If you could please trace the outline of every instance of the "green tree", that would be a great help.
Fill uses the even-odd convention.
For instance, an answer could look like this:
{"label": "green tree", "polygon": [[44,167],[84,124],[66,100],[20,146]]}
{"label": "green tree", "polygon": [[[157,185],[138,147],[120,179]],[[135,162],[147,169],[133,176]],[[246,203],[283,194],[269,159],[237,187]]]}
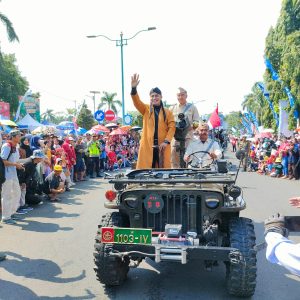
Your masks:
{"label": "green tree", "polygon": [[73,121],[73,119],[77,114],[77,109],[73,108],[67,108],[66,111],[67,111],[66,118],[67,121]]}
{"label": "green tree", "polygon": [[87,105],[84,101],[78,114],[77,121],[77,123],[79,126],[89,130],[95,123],[95,120],[92,113],[88,108]]}
{"label": "green tree", "polygon": [[142,127],[143,125],[143,116],[137,111],[131,111],[127,113],[131,115],[133,119],[132,126],[138,126]]}
{"label": "green tree", "polygon": [[101,97],[101,102],[98,107],[98,109],[105,107],[109,110],[113,110],[117,115],[118,111],[117,106],[122,107],[122,103],[120,100],[116,100],[115,98],[117,95],[117,93],[109,93],[105,91],[103,92],[104,96]]}
{"label": "green tree", "polygon": [[241,122],[241,118],[242,114],[241,111],[233,111],[231,112],[225,116],[225,120],[228,126],[228,130],[231,130],[232,128],[233,127],[239,131],[243,127]]}
{"label": "green tree", "polygon": [[[267,87],[270,92],[270,97],[276,112],[278,112],[278,104],[279,100],[288,100],[287,94],[283,92],[284,87],[288,87],[290,90],[295,100],[296,108],[299,113],[300,99],[300,30],[300,0],[284,0],[282,3],[282,7],[281,12],[275,27],[270,29],[269,33],[266,40],[265,54],[270,60],[274,68],[280,76],[281,81],[274,81],[269,70],[265,70],[264,79]],[[289,124],[291,128],[295,127],[297,121],[293,117],[295,107],[288,107],[288,111],[290,115],[290,120]],[[274,125],[274,120],[271,121]]]}
{"label": "green tree", "polygon": [[0,98],[5,101],[10,103],[10,109],[12,114],[16,113],[19,103],[18,96],[23,95],[28,88],[29,84],[25,77],[22,77],[20,72],[16,64],[16,59],[14,54],[5,55],[5,53],[2,57],[2,68],[0,65]]}

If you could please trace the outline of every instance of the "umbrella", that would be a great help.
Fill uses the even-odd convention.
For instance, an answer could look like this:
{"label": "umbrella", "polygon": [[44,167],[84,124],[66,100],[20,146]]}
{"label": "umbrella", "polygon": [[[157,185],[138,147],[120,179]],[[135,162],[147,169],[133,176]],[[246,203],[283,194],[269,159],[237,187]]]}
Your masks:
{"label": "umbrella", "polygon": [[256,140],[258,138],[271,138],[272,136],[273,135],[269,132],[262,132],[255,135]]}
{"label": "umbrella", "polygon": [[18,125],[14,122],[10,120],[6,120],[2,119],[1,121],[0,119],[0,124],[4,125],[9,126],[17,127]]}
{"label": "umbrella", "polygon": [[97,131],[105,132],[109,132],[109,129],[103,125],[96,125],[92,127],[92,130]]}
{"label": "umbrella", "polygon": [[142,129],[140,126],[134,126],[130,129],[133,130],[138,131]]}
{"label": "umbrella", "polygon": [[32,131],[32,134],[38,134],[57,135],[59,133],[55,126],[40,126],[38,127]]}
{"label": "umbrella", "polygon": [[262,129],[261,133],[274,133],[274,130],[270,128],[265,128],[267,129]]}
{"label": "umbrella", "polygon": [[128,134],[120,128],[118,128],[114,130],[109,134],[110,136],[117,135],[123,135]]}
{"label": "umbrella", "polygon": [[63,121],[62,123],[61,121],[57,127],[56,125],[57,129],[62,130],[70,130],[75,128],[74,123],[69,121]]}
{"label": "umbrella", "polygon": [[114,128],[118,127],[118,125],[114,123],[109,123],[104,126],[107,128]]}
{"label": "umbrella", "polygon": [[125,126],[121,126],[120,129],[124,130],[122,131],[127,131],[131,129],[131,126],[129,125],[123,125]]}
{"label": "umbrella", "polygon": [[80,127],[77,129],[77,134],[82,135],[86,133],[87,131],[87,129]]}

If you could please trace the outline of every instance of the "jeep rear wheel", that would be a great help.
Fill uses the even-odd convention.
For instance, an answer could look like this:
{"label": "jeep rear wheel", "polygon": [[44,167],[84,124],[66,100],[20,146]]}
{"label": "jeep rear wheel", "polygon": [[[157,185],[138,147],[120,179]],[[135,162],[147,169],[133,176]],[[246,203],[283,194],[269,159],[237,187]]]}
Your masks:
{"label": "jeep rear wheel", "polygon": [[257,261],[256,256],[256,250],[254,250],[256,237],[255,236],[254,227],[251,219],[245,218],[232,218],[229,223],[229,241],[230,247],[239,249],[242,255],[242,260],[238,263],[234,263],[230,262],[226,265],[227,269],[227,287],[229,294],[236,296],[243,297],[248,297],[253,295],[255,291],[256,283],[256,273],[257,269],[256,264]]}
{"label": "jeep rear wheel", "polygon": [[113,244],[105,244],[101,243],[101,227],[118,227],[125,226],[126,221],[123,215],[118,212],[108,213],[109,214],[104,215],[100,225],[98,225],[98,229],[96,237],[95,245],[94,260],[95,265],[94,269],[96,273],[97,279],[102,283],[109,286],[114,286],[121,285],[126,278],[129,270],[129,259],[124,258],[124,259],[114,256],[110,256],[110,253],[113,249]]}

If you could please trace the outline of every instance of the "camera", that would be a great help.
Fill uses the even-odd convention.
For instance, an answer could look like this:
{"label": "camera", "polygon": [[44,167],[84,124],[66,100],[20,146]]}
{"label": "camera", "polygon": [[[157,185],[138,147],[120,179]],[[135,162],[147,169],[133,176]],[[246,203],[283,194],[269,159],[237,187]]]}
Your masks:
{"label": "camera", "polygon": [[186,136],[190,128],[190,124],[188,118],[182,113],[181,112],[178,116],[178,120],[179,119],[176,123],[176,129],[175,134],[174,136],[175,140],[180,141],[185,141]]}
{"label": "camera", "polygon": [[300,232],[300,216],[286,216],[284,217],[285,221],[285,228],[286,228],[291,232]]}

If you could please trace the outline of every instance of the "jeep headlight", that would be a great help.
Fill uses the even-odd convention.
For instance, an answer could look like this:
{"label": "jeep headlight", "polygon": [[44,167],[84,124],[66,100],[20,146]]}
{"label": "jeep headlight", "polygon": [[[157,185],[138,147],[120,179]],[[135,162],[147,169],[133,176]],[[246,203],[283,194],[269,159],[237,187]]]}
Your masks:
{"label": "jeep headlight", "polygon": [[134,195],[129,195],[125,197],[123,201],[124,201],[129,208],[133,209],[137,208],[138,204],[138,197]]}
{"label": "jeep headlight", "polygon": [[219,205],[221,201],[221,196],[216,193],[209,193],[205,195],[205,203],[207,208],[212,209],[216,209]]}

